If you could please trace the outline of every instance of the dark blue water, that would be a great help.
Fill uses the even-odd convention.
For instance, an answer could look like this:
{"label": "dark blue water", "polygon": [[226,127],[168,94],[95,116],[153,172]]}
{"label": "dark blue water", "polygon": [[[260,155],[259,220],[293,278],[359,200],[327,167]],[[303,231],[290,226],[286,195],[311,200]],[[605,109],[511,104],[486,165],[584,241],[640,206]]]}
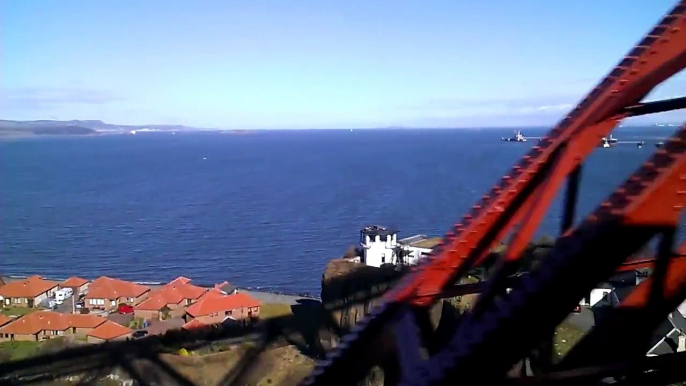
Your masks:
{"label": "dark blue water", "polygon": [[[350,131],[314,131],[262,132],[252,135],[143,133],[135,136],[105,136],[89,138],[51,138],[0,142],[0,274],[41,274],[54,277],[111,275],[133,280],[167,280],[182,274],[204,284],[228,280],[243,286],[260,286],[282,291],[319,293],[320,276],[327,260],[341,255],[349,245],[356,244],[361,226],[370,222],[397,227],[403,237],[418,233],[441,235],[527,151],[533,143],[504,143],[498,139],[512,134],[510,130],[408,130],[404,131],[358,130]],[[642,149],[629,145],[595,152],[585,169],[579,210],[587,214],[612,188],[627,177],[655,148],[650,144]],[[557,234],[560,214],[559,200],[543,223],[542,233]],[[614,134],[622,139],[646,138],[646,130],[622,129]],[[669,132],[652,132],[648,135],[661,136]],[[527,135],[541,134],[530,130]]]}

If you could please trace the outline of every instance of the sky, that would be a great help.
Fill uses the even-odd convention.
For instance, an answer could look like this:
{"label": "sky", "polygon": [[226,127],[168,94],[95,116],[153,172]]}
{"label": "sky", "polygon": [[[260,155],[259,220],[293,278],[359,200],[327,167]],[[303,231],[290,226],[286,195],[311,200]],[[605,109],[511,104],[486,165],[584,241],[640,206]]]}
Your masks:
{"label": "sky", "polygon": [[[323,0],[297,1],[153,0],[85,1],[0,0],[0,119],[96,119],[119,124],[176,124],[221,129],[389,127],[492,127],[553,125],[567,112],[675,5],[674,0],[579,0],[575,1],[509,0],[415,0]],[[652,97],[685,96],[686,73],[682,72],[655,91]],[[675,112],[650,120],[686,121],[685,112]]]}

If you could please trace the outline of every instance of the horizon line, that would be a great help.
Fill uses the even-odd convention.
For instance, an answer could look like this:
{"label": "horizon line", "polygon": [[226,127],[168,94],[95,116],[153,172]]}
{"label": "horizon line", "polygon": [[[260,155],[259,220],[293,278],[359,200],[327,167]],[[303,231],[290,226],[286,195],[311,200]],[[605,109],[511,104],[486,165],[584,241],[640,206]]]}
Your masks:
{"label": "horizon line", "polygon": [[[320,127],[287,127],[287,126],[276,128],[235,128],[203,127],[180,124],[154,123],[152,124],[125,124],[109,123],[99,119],[74,119],[68,120],[46,119],[20,120],[8,119],[0,118],[0,121],[8,121],[21,123],[42,122],[69,123],[67,122],[100,122],[106,125],[134,127],[177,126],[200,131],[248,131],[307,130],[487,130],[510,129],[553,129],[558,124],[552,125],[515,125],[473,126],[404,126],[400,125],[396,126],[354,126],[330,127],[326,128]],[[649,127],[655,125],[673,125],[680,126],[684,123],[676,122],[664,122],[642,123],[637,123],[620,124],[616,128],[627,127]],[[93,129],[97,131],[108,131],[104,130]]]}

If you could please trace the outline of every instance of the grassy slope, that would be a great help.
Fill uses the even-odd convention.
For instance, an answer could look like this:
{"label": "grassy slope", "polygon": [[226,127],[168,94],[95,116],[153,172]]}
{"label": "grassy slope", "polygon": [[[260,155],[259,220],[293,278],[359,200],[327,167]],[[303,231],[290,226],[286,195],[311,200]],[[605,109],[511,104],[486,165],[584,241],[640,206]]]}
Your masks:
{"label": "grassy slope", "polygon": [[5,307],[0,309],[0,314],[13,317],[12,316],[16,317],[23,316],[29,313],[34,312],[40,310],[35,308],[21,307]]}

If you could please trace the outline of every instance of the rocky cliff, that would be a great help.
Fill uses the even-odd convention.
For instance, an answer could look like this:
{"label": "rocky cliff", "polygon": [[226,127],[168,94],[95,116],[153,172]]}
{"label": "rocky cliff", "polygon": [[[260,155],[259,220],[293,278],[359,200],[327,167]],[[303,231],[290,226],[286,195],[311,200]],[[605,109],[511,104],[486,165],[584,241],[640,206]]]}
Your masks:
{"label": "rocky cliff", "polygon": [[325,308],[330,314],[333,327],[346,331],[356,324],[378,301],[381,296],[401,277],[402,271],[391,265],[387,265],[377,268],[354,262],[348,259],[343,258],[331,260],[327,265],[322,278],[321,300]]}

